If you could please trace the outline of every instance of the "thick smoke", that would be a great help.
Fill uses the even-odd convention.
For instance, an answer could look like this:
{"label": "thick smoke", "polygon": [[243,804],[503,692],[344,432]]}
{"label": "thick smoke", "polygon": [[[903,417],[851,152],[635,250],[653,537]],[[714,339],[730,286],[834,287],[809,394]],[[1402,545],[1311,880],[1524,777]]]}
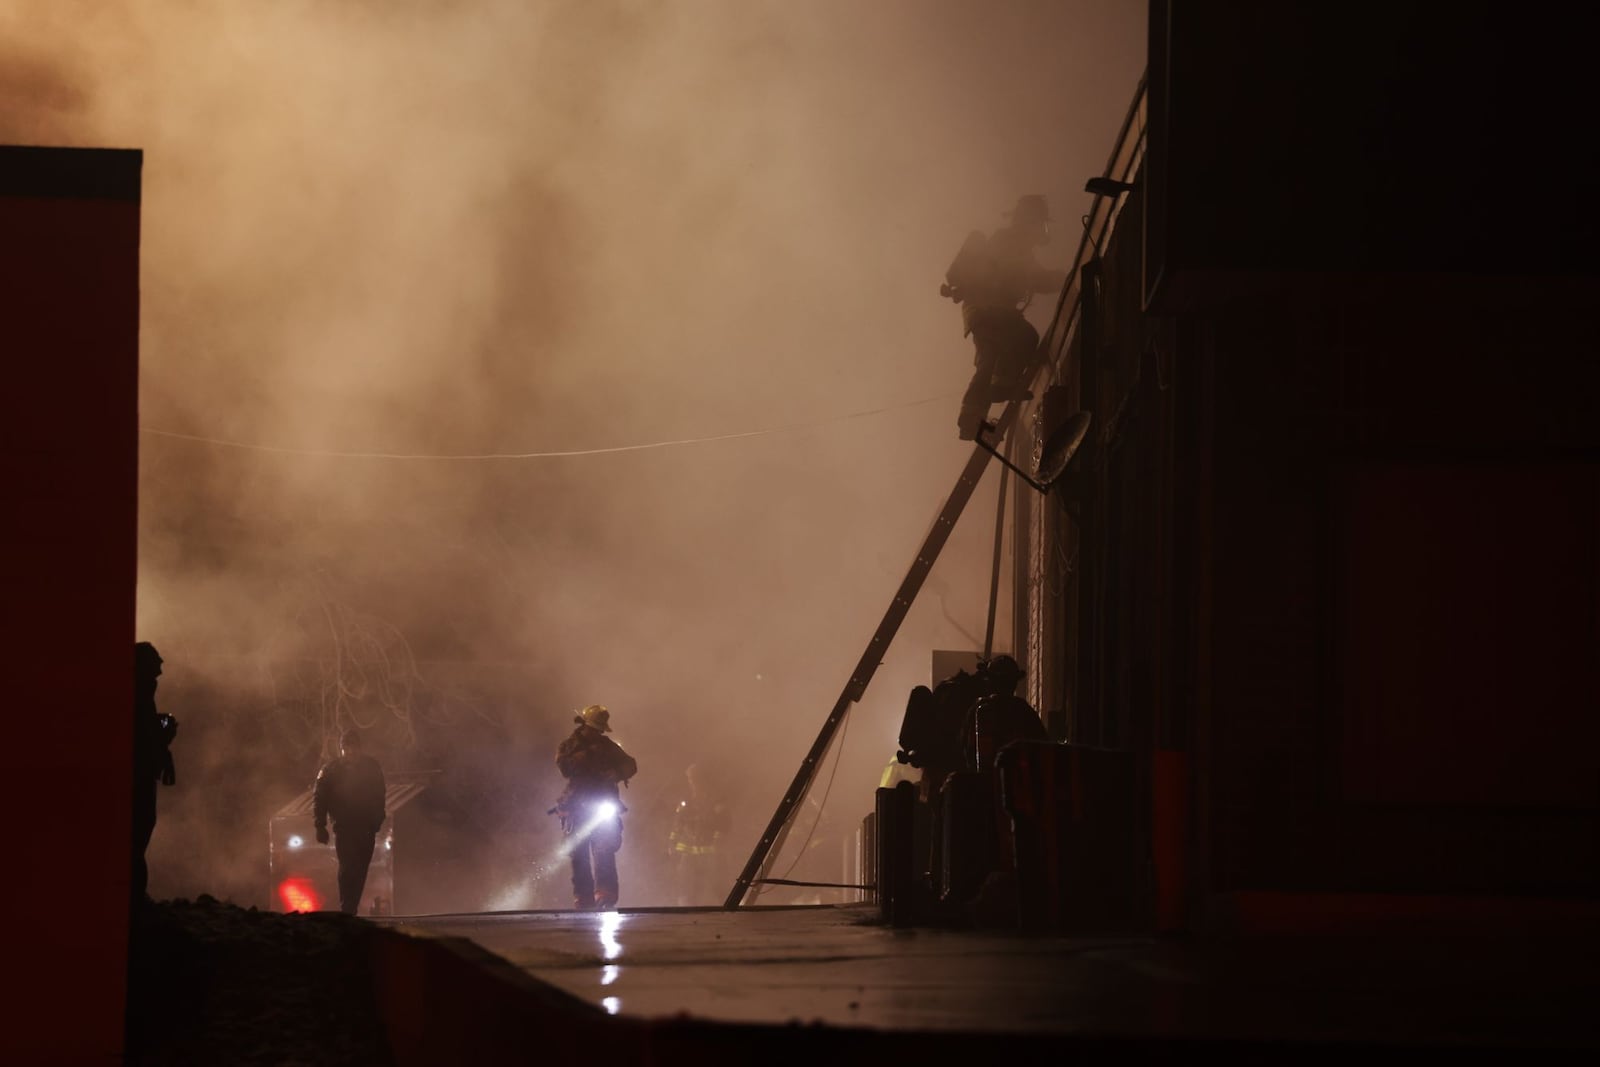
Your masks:
{"label": "thick smoke", "polygon": [[[443,907],[560,906],[564,875],[543,870],[556,843],[552,754],[578,706],[609,704],[619,740],[639,759],[622,862],[624,906],[672,902],[663,834],[691,762],[719,781],[737,814],[727,870],[730,887],[855,664],[971,448],[955,437],[956,400],[972,368],[955,307],[936,295],[945,266],[968,229],[994,227],[1018,193],[1045,192],[1058,220],[1046,261],[1062,265],[1142,69],[1144,5],[1122,2],[661,3],[643,0],[227,3],[61,1],[0,6],[0,141],[144,149],[139,633],[166,656],[160,707],[180,717],[178,788],[164,791],[151,857],[153,893],[269,905],[267,819],[307,786],[338,727],[362,724],[387,767],[440,771],[429,797],[437,839],[476,845],[429,875]],[[775,872],[831,878],[892,753],[907,690],[929,679],[930,651],[980,645],[987,615],[996,476],[989,475],[829,759]],[[686,440],[660,448],[527,458],[440,458],[565,453]],[[1010,648],[1009,602],[1001,600],[996,647]]]}

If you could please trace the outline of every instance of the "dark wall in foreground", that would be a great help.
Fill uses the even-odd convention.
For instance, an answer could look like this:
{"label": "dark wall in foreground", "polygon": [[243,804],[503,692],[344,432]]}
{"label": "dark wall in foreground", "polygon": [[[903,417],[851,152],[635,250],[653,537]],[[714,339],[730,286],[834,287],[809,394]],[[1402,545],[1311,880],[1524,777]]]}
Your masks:
{"label": "dark wall in foreground", "polygon": [[1600,894],[1600,354],[1590,312],[1600,298],[1593,140],[1585,136],[1593,16],[1545,5],[1386,3],[1321,6],[1174,1],[1152,4],[1144,291],[1151,349],[1172,364],[1174,448],[1180,491],[1171,510],[1176,572],[1189,575],[1193,628],[1173,645],[1189,693],[1172,707],[1196,756],[1193,832],[1196,902],[1249,891],[1565,896]]}
{"label": "dark wall in foreground", "polygon": [[1150,240],[1145,267],[1146,291],[1167,306],[1231,292],[1243,273],[1316,272],[1592,273],[1600,207],[1594,196],[1592,50],[1600,16],[1579,4],[1352,0],[1337,4],[1287,4],[1264,0],[1157,0],[1151,5],[1148,80],[1151,97],[1147,183]]}
{"label": "dark wall in foreground", "polygon": [[1587,122],[1589,17],[1538,4],[1210,5],[1178,0],[1152,5],[1151,114],[1143,275],[1153,348],[1173,365],[1174,458],[1191,503],[1173,512],[1176,570],[1192,575],[1194,630],[1175,645],[1189,693],[1175,708],[1196,756],[1193,833],[1196,904],[1203,909],[1242,892],[1435,894],[1532,897],[1600,895],[1600,356],[1590,312],[1598,300],[1593,140],[1573,134]]}
{"label": "dark wall in foreground", "polygon": [[1197,343],[1179,356],[1191,380],[1205,380],[1212,395],[1210,602],[1209,705],[1200,723],[1206,742],[1212,888],[1539,895],[1600,894],[1600,462],[1600,366],[1584,308],[1600,298],[1600,287],[1519,279],[1452,279],[1409,284],[1323,284],[1314,292],[1289,290],[1200,317]]}
{"label": "dark wall in foreground", "polygon": [[11,758],[6,762],[7,789],[18,802],[3,900],[13,977],[2,1044],[14,1062],[110,1062],[122,1049],[129,876],[131,682],[136,560],[138,311],[141,153],[134,151],[67,150],[0,147],[0,347],[6,379],[0,398],[0,482],[7,497],[0,558]]}
{"label": "dark wall in foreground", "polygon": [[1550,5],[1367,3],[1332,5],[1162,0],[1152,4],[1145,156],[1102,260],[1084,273],[1078,331],[1062,381],[1096,421],[1079,457],[1078,520],[1053,503],[1029,580],[1054,592],[1061,619],[1040,612],[1045,673],[1068,680],[1063,700],[1071,741],[1132,752],[1139,781],[1131,811],[1104,813],[1142,841],[1147,922],[1161,928],[1328,930],[1330,919],[1403,927],[1419,914],[1447,915],[1468,930],[1581,905],[1600,915],[1600,333],[1600,215],[1589,102],[1593,18]]}

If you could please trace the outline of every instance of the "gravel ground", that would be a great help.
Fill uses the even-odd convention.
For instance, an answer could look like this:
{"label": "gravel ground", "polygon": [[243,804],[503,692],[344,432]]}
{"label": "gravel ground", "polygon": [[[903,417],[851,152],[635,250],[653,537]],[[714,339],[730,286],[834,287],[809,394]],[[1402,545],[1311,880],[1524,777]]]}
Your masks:
{"label": "gravel ground", "polygon": [[137,911],[130,930],[127,1063],[145,1065],[293,1065],[356,1064],[380,1067],[393,1063],[375,1005],[368,942],[379,931],[358,918],[335,913],[283,914],[241,908],[203,895],[197,899],[154,902]]}

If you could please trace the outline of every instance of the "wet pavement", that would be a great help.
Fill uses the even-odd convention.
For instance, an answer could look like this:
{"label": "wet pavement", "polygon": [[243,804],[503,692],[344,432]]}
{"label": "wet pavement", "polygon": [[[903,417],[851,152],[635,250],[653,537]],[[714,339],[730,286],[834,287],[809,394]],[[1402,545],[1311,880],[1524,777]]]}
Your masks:
{"label": "wet pavement", "polygon": [[614,1015],[639,1020],[688,1019],[731,1024],[805,1024],[911,1033],[1025,1035],[1170,1041],[1264,1042],[1537,1050],[1600,1049],[1593,941],[1472,937],[1247,939],[1219,942],[1150,938],[1040,938],[1002,932],[887,927],[871,904],[788,908],[626,910],[606,913],[530,912],[391,918],[381,924],[414,937],[467,939],[537,980]]}

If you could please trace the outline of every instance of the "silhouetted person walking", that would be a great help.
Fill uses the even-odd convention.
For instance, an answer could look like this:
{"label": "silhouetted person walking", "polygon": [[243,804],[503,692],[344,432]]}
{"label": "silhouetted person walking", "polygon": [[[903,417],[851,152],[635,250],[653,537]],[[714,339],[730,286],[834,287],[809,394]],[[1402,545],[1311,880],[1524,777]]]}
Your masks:
{"label": "silhouetted person walking", "polygon": [[615,859],[622,842],[622,806],[618,786],[637,774],[637,762],[605,734],[610,732],[608,709],[601,705],[589,705],[575,717],[576,730],[560,744],[555,762],[567,785],[552,811],[560,817],[571,861],[574,907],[581,910],[606,910],[616,907],[619,897],[619,878]]}
{"label": "silhouetted person walking", "polygon": [[132,794],[132,861],[131,898],[136,905],[147,900],[148,874],[146,852],[157,821],[157,783],[175,785],[175,768],[170,746],[179,727],[176,718],[157,712],[155,694],[164,661],[149,641],[135,644],[134,752]]}
{"label": "silhouetted person walking", "polygon": [[958,423],[959,437],[972,440],[985,420],[992,403],[1026,398],[1029,373],[1033,368],[1040,336],[1023,314],[1034,293],[1059,291],[1065,280],[1065,272],[1041,267],[1033,250],[1049,242],[1049,214],[1044,196],[1026,195],[1019,198],[1007,224],[986,237],[976,230],[969,236],[947,274],[941,293],[961,303],[964,334],[973,337],[975,348],[975,372],[963,398]]}
{"label": "silhouetted person walking", "polygon": [[387,817],[385,779],[378,761],[364,752],[360,733],[352,728],[341,736],[341,757],[328,763],[319,771],[313,791],[313,813],[317,841],[325,845],[329,842],[328,819],[332,819],[335,849],[338,862],[338,884],[341,912],[357,915],[375,845],[375,836]]}

